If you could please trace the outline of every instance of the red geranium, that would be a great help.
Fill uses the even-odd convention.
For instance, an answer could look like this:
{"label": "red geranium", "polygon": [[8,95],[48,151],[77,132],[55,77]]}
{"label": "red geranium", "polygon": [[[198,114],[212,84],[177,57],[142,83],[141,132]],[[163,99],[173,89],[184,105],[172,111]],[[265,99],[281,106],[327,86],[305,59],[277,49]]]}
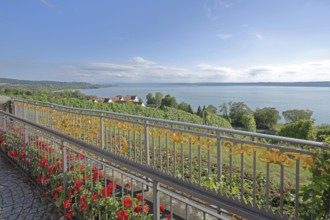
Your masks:
{"label": "red geranium", "polygon": [[40,168],[44,168],[44,167],[48,166],[49,160],[48,162],[48,158],[45,158],[41,159],[39,166]]}
{"label": "red geranium", "polygon": [[20,155],[21,158],[25,158],[26,154],[26,152],[24,150]]}
{"label": "red geranium", "polygon": [[132,206],[132,199],[128,197],[127,197],[125,198],[124,199],[124,207],[128,207]]}
{"label": "red geranium", "polygon": [[136,198],[140,201],[142,201],[142,198],[143,200],[142,194],[138,194],[137,196],[136,194]]}
{"label": "red geranium", "polygon": [[122,219],[127,220],[129,219],[129,214],[126,210],[122,210],[118,212],[117,215],[117,220],[124,220]]}
{"label": "red geranium", "polygon": [[95,192],[94,191],[92,198],[93,201],[99,200],[97,199],[99,198],[97,193]]}
{"label": "red geranium", "polygon": [[165,205],[161,204],[160,205],[160,209],[163,213],[164,212],[166,208],[165,209]]}
{"label": "red geranium", "polygon": [[63,186],[61,185],[57,187],[56,190],[57,192],[61,192],[63,188]]}
{"label": "red geranium", "polygon": [[69,199],[63,202],[63,208],[66,209],[70,207],[71,203],[71,199]]}

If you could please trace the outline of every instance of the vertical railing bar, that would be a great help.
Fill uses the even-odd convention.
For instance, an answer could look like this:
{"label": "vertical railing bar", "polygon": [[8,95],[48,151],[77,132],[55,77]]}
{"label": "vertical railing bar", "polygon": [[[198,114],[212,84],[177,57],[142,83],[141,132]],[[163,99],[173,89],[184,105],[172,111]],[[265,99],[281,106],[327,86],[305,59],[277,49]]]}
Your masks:
{"label": "vertical railing bar", "polygon": [[63,171],[63,185],[64,195],[68,194],[67,193],[67,183],[68,179],[67,172],[67,156],[66,158],[67,149],[65,145],[65,142],[63,141],[61,142],[62,148],[62,155]]}
{"label": "vertical railing bar", "polygon": [[208,151],[207,149],[208,155],[208,177],[210,177],[211,171],[211,164],[210,149],[210,145],[209,144],[207,145]]}
{"label": "vertical railing bar", "polygon": [[221,137],[221,133],[219,130],[217,133],[217,161],[218,181],[221,181],[222,173],[222,152]]}
{"label": "vertical railing bar", "polygon": [[198,169],[199,167],[198,176],[199,174],[198,179],[198,183],[201,184],[201,172],[202,166],[201,162],[202,164],[201,157],[201,148],[199,144],[198,147]]}
{"label": "vertical railing bar", "polygon": [[299,216],[299,195],[300,181],[299,183],[300,179],[300,160],[298,159],[296,159],[296,174],[295,179],[296,177],[295,190],[295,218],[297,219],[299,218],[298,214]]}
{"label": "vertical railing bar", "polygon": [[132,145],[131,136],[131,132],[129,129],[128,134],[128,140],[129,150],[129,154],[128,155],[129,159],[131,159],[132,153]]}
{"label": "vertical railing bar", "polygon": [[233,163],[232,158],[232,148],[230,148],[229,164],[229,175],[230,181],[229,179],[230,183],[230,194],[232,194],[233,181],[232,170],[232,161]]}
{"label": "vertical railing bar", "polygon": [[256,165],[257,161],[256,154],[258,152],[254,151],[253,152],[253,205],[256,205],[256,186],[257,182],[256,177],[256,171],[257,173],[256,168],[257,170]]}
{"label": "vertical railing bar", "polygon": [[168,135],[167,132],[165,137],[166,137],[165,143],[166,141],[166,163],[167,173],[169,173],[169,163],[168,148]]}
{"label": "vertical railing bar", "polygon": [[176,152],[176,144],[177,143],[173,142],[173,152],[174,162],[174,166],[173,175],[176,176],[176,166],[177,168],[176,164],[177,160],[176,162],[177,157]]}
{"label": "vertical railing bar", "polygon": [[183,144],[181,144],[181,163],[182,169],[181,178],[184,179],[184,151]]}
{"label": "vertical railing bar", "polygon": [[[241,163],[240,161],[241,165],[241,182],[240,180],[241,184],[241,201],[244,201],[244,153],[241,153]],[[241,148],[243,151],[243,145],[241,142]]]}
{"label": "vertical railing bar", "polygon": [[137,159],[137,150],[136,147],[137,149],[136,140],[137,142],[136,137],[136,132],[135,130],[133,135],[134,137],[134,160],[136,163]]}
{"label": "vertical railing bar", "polygon": [[189,161],[190,171],[189,171],[190,173],[189,176],[191,182],[193,178],[192,173],[192,142],[190,137],[189,139]]}
{"label": "vertical railing bar", "polygon": [[161,138],[159,135],[158,139],[159,149],[159,164],[160,170],[163,170],[162,161],[162,155],[163,157],[162,152],[161,142]]}
{"label": "vertical railing bar", "polygon": [[150,165],[150,159],[149,138],[148,124],[148,120],[145,120],[144,123],[144,128],[145,142],[145,146],[146,160],[146,164],[149,165]]}
{"label": "vertical railing bar", "polygon": [[160,218],[160,210],[159,205],[160,207],[160,194],[158,190],[159,186],[159,185],[158,181],[155,181],[154,179],[153,184],[153,220],[159,220]]}
{"label": "vertical railing bar", "polygon": [[156,155],[155,157],[156,153],[155,144],[154,136],[152,136],[152,140],[153,154],[152,158],[153,160],[153,167],[155,167],[155,163]]}
{"label": "vertical railing bar", "polygon": [[266,209],[269,209],[269,204],[270,188],[270,165],[268,162],[266,165]]}
{"label": "vertical railing bar", "polygon": [[140,162],[142,165],[143,161],[143,154],[142,139],[142,134],[141,133],[143,132],[140,132],[139,137],[139,141],[140,149],[139,154],[140,152]]}
{"label": "vertical railing bar", "polygon": [[284,195],[284,167],[282,164],[280,167],[280,214],[283,215],[283,211]]}

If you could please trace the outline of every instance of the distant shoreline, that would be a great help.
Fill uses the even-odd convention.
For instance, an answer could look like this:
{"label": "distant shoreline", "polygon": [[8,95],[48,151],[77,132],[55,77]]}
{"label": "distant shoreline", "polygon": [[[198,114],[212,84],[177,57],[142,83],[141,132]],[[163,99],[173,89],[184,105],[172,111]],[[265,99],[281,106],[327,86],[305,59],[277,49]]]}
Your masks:
{"label": "distant shoreline", "polygon": [[273,86],[294,87],[330,87],[330,81],[321,81],[319,82],[257,82],[247,83],[241,82],[243,83],[233,82],[224,83],[216,82],[208,82],[188,83],[118,83],[113,83],[112,86],[119,86],[123,85],[127,86],[146,85],[153,85],[178,86],[182,85],[187,86]]}

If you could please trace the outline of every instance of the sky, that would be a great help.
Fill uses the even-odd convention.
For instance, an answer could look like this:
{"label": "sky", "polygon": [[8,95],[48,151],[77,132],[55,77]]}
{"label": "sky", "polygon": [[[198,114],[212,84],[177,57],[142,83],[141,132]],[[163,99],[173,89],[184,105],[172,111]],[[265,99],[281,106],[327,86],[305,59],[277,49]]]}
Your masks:
{"label": "sky", "polygon": [[134,82],[186,82],[279,82],[330,81],[330,0],[1,0],[0,5],[0,77],[9,78],[35,80],[80,81],[93,83]]}

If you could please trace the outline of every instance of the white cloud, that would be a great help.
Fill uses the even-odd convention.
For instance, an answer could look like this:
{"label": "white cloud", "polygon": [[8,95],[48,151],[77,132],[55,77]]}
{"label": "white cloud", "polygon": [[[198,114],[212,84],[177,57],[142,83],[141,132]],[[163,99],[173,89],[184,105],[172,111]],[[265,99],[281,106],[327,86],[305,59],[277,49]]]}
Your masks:
{"label": "white cloud", "polygon": [[147,60],[142,57],[132,57],[128,63],[120,64],[100,62],[88,63],[66,67],[65,77],[69,80],[76,80],[94,82],[102,82],[106,83],[117,82],[203,82],[207,81],[214,82],[286,82],[309,81],[330,81],[330,60],[301,63],[286,65],[267,65],[254,66],[243,68],[234,68],[226,66],[205,64],[200,64],[194,67],[188,68],[183,68],[161,65],[155,62]]}
{"label": "white cloud", "polygon": [[155,62],[147,60],[142,57],[136,56],[138,57],[134,57],[130,59],[130,61],[138,64],[148,65],[152,65],[156,63]]}
{"label": "white cloud", "polygon": [[216,35],[218,36],[218,37],[223,40],[231,39],[232,37],[233,36],[228,34],[222,33],[220,33]]}
{"label": "white cloud", "polygon": [[257,39],[262,40],[264,39],[263,35],[260,33],[256,33],[255,36]]}
{"label": "white cloud", "polygon": [[49,0],[40,0],[40,2],[48,7],[53,7],[53,5],[51,4]]}

